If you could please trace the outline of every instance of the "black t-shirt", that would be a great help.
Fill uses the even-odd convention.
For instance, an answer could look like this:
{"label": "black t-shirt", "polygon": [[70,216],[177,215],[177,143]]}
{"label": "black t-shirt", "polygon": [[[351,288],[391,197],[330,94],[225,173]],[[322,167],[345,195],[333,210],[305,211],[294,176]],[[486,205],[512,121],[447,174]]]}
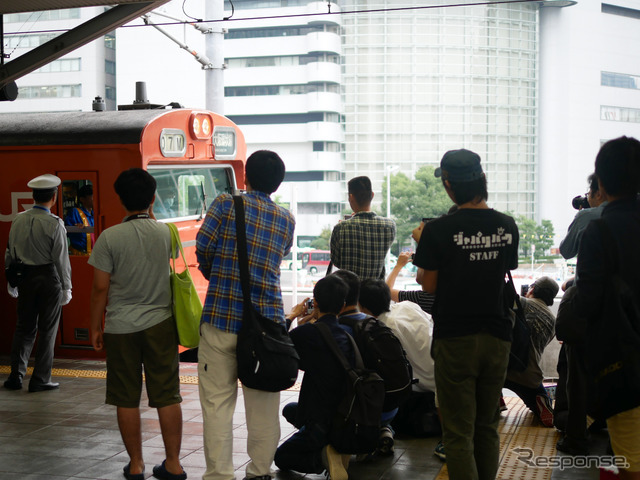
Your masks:
{"label": "black t-shirt", "polygon": [[486,332],[502,339],[511,340],[511,321],[504,297],[506,271],[517,268],[519,233],[513,218],[491,209],[461,209],[454,213],[434,220],[425,225],[413,262],[417,266],[427,270],[438,271],[435,303],[433,308],[434,338],[456,337],[482,332]]}

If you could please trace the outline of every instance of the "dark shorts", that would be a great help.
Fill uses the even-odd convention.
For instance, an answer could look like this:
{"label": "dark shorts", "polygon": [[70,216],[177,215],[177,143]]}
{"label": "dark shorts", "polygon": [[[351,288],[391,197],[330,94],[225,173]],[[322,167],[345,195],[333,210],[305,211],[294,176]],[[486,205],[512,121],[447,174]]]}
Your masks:
{"label": "dark shorts", "polygon": [[104,341],[106,349],[107,375],[106,403],[120,407],[131,408],[139,408],[142,389],[142,380],[143,366],[150,407],[160,408],[181,402],[179,376],[178,340],[176,326],[172,317],[159,324],[142,331],[128,334],[104,334]]}

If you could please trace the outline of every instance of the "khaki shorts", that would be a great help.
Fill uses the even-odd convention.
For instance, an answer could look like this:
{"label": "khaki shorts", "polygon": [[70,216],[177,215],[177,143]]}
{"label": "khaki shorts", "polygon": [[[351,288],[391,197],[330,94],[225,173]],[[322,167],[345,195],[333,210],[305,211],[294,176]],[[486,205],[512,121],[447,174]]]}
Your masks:
{"label": "khaki shorts", "polygon": [[129,408],[139,408],[142,389],[142,375],[144,366],[145,381],[150,407],[160,408],[181,402],[179,376],[178,336],[173,318],[169,318],[161,323],[142,331],[126,334],[104,334],[104,341],[106,349],[107,373],[106,403],[120,407]]}
{"label": "khaki shorts", "polygon": [[622,412],[607,419],[607,423],[612,447],[615,455],[626,457],[626,460],[629,465],[628,471],[633,472],[640,472],[640,406],[636,408]]}

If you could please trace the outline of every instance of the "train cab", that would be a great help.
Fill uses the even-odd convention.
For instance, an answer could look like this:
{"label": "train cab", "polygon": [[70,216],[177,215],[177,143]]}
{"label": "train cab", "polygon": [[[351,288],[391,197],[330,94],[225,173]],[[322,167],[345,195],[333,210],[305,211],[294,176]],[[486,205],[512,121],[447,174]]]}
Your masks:
{"label": "train cab", "polygon": [[[55,174],[63,180],[57,204],[51,211],[65,221],[72,272],[72,301],[63,308],[56,347],[56,356],[72,358],[94,358],[103,356],[92,350],[89,331],[89,311],[93,269],[88,263],[92,245],[103,230],[122,221],[125,212],[112,186],[121,171],[134,167],[146,169],[158,182],[153,210],[158,221],[175,223],[178,227],[191,273],[199,293],[204,300],[207,282],[197,270],[195,254],[195,237],[210,203],[221,193],[233,193],[244,186],[244,166],[246,159],[246,145],[241,130],[226,117],[207,111],[187,109],[161,110],[156,109],[109,112],[80,112],[0,115],[0,164],[3,170],[0,181],[0,247],[5,251],[11,223],[16,214],[33,206],[32,193],[26,184],[30,179],[45,173]],[[9,354],[15,325],[16,303],[2,288],[0,302],[5,319],[0,325],[0,354]]]}

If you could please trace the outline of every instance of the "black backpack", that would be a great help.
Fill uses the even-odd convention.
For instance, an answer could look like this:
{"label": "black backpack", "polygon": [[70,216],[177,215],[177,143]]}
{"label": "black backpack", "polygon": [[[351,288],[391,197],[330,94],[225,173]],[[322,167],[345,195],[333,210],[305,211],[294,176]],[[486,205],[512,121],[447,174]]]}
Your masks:
{"label": "black backpack", "polygon": [[361,354],[365,366],[377,372],[384,381],[385,385],[385,398],[383,410],[385,412],[395,409],[410,395],[413,381],[413,373],[411,365],[407,358],[406,353],[400,341],[389,327],[379,320],[370,316],[361,320],[346,316],[339,318],[339,322],[352,328],[355,341]]}
{"label": "black backpack", "polygon": [[331,424],[329,435],[329,442],[340,454],[363,454],[373,452],[377,446],[380,430],[380,423],[385,394],[384,382],[377,373],[365,368],[356,344],[352,337],[347,334],[352,344],[356,361],[354,367],[351,366],[340,349],[328,326],[321,323],[314,323],[326,344],[338,360],[345,370],[345,394],[339,403]]}

